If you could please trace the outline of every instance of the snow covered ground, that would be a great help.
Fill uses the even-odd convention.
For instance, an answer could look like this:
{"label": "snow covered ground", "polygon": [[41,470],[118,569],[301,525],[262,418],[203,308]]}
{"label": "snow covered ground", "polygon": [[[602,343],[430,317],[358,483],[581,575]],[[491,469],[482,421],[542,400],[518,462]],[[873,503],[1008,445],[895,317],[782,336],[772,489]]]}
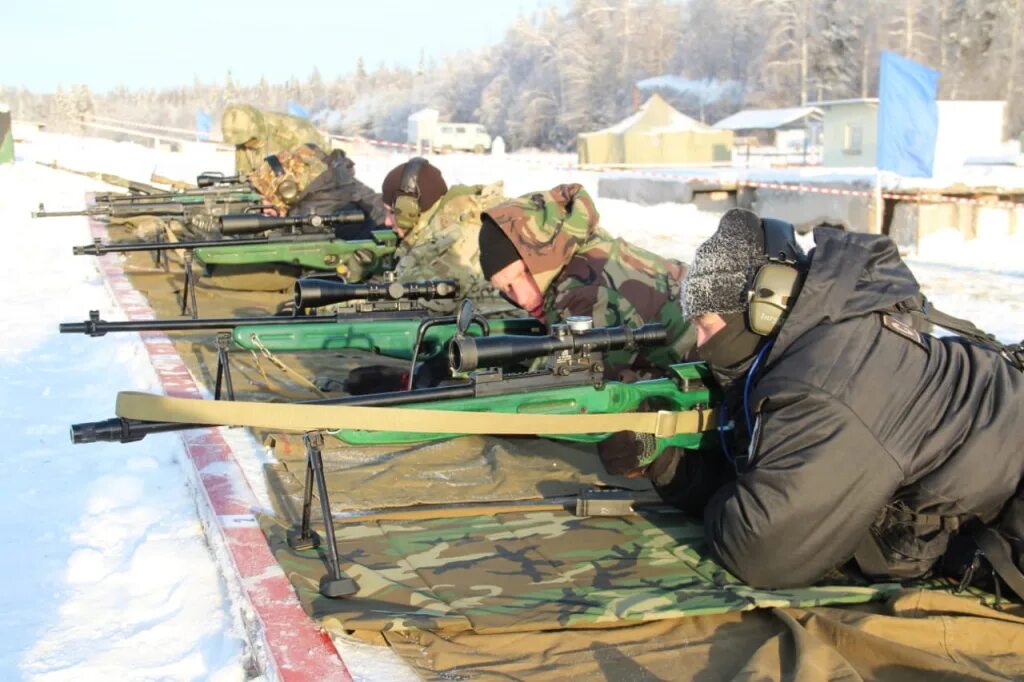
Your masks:
{"label": "snow covered ground", "polygon": [[[114,335],[98,341],[56,334],[59,321],[82,321],[89,309],[100,309],[108,319],[120,317],[92,259],[70,256],[70,245],[90,241],[84,218],[33,220],[28,215],[42,201],[51,209],[80,209],[85,191],[111,189],[99,182],[35,165],[36,160],[146,180],[152,172],[187,180],[203,170],[231,170],[231,155],[206,144],[179,154],[101,140],[41,134],[17,147],[19,163],[0,167],[0,213],[5,231],[8,264],[0,276],[7,325],[0,339],[0,421],[8,444],[0,489],[0,679],[65,680],[117,679],[240,680],[251,676],[253,655],[239,614],[241,607],[203,535],[179,439],[171,433],[128,445],[70,446],[68,424],[111,417],[117,390],[155,390],[155,377],[141,344],[131,335]],[[971,319],[1008,341],[1024,338],[1024,236],[962,243],[949,232],[927,240],[908,261],[939,308]],[[714,231],[718,217],[686,205],[640,206],[617,200],[598,200],[604,226],[658,253],[689,260],[696,246]],[[505,180],[508,193],[519,193],[577,180],[596,192],[596,174],[559,169],[559,158],[498,159],[453,155],[436,159],[451,183]],[[355,645],[346,651],[358,679],[398,679],[403,671]],[[356,155],[359,177],[374,187],[403,155]]]}
{"label": "snow covered ground", "polygon": [[92,259],[71,256],[71,244],[91,241],[85,218],[30,220],[29,213],[39,202],[81,205],[84,192],[110,188],[89,179],[21,162],[0,168],[0,210],[8,254],[0,279],[7,322],[0,338],[0,422],[7,444],[0,482],[0,679],[67,680],[246,680],[249,660],[248,644],[217,562],[213,562],[180,458],[180,439],[170,434],[129,446],[112,445],[72,446],[67,433],[72,422],[111,417],[115,392],[122,389],[155,390],[155,376],[137,337],[108,338],[100,342],[56,334],[58,322],[82,319],[90,308],[110,309],[111,300]]}

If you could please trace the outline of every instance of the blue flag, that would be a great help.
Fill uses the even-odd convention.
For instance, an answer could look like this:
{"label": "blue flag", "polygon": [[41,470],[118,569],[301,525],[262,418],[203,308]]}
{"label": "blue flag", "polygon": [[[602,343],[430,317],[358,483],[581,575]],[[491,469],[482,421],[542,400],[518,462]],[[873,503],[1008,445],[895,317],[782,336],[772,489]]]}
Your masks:
{"label": "blue flag", "polygon": [[883,51],[881,57],[879,97],[877,152],[877,166],[879,170],[887,170],[909,177],[932,177],[938,127],[937,88],[940,72],[888,51]]}
{"label": "blue flag", "polygon": [[210,138],[210,133],[212,125],[212,121],[210,115],[206,112],[197,109],[195,120],[195,122],[197,133],[197,140],[202,141],[208,141]]}
{"label": "blue flag", "polygon": [[308,111],[299,104],[294,102],[289,101],[287,107],[287,113],[291,115],[300,117],[305,119],[309,119],[309,115]]}

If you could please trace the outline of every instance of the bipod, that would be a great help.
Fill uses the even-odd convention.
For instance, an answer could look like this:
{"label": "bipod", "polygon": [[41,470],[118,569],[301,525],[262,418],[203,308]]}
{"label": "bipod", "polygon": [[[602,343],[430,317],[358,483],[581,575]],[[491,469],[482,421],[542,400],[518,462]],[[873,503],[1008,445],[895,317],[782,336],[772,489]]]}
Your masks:
{"label": "bipod", "polygon": [[217,353],[217,362],[214,400],[221,400],[222,386],[226,391],[228,400],[234,401],[235,397],[228,353],[232,337],[230,332],[218,332],[216,339]]}
{"label": "bipod", "polygon": [[[169,259],[166,253],[163,249],[156,249],[151,252],[152,259],[155,267],[161,268],[165,271],[169,271]],[[167,241],[164,236],[163,232],[161,230],[157,230],[155,234],[155,241],[157,245],[163,244]]]}
{"label": "bipod", "polygon": [[182,301],[180,313],[183,317],[186,313],[190,313],[192,319],[198,319],[198,310],[196,296],[196,288],[197,278],[193,271],[193,256],[191,251],[187,251],[184,256],[184,287],[182,293]]}
{"label": "bipod", "polygon": [[310,528],[313,486],[315,482],[321,506],[327,540],[326,552],[328,567],[328,573],[320,579],[319,592],[327,598],[340,598],[355,594],[358,590],[357,583],[341,571],[338,553],[334,523],[324,474],[322,457],[323,437],[321,431],[311,431],[304,435],[307,457],[301,524],[299,528],[290,530],[287,535],[288,544],[293,549],[299,551],[320,548],[320,536]]}

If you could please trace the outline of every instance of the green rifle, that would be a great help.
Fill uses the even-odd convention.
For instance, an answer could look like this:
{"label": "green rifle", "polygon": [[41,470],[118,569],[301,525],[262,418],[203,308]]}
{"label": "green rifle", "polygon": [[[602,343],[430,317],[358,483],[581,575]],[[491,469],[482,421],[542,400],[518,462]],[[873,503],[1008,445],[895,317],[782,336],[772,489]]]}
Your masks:
{"label": "green rifle", "polygon": [[127,219],[145,216],[153,216],[177,219],[185,223],[191,223],[197,215],[217,216],[240,213],[263,207],[262,196],[251,190],[227,189],[198,189],[190,192],[163,192],[142,196],[118,196],[104,195],[94,197],[94,205],[80,211],[47,211],[43,205],[31,214],[33,218],[84,216],[109,219]]}
{"label": "green rifle", "polygon": [[[452,369],[466,369],[545,357],[544,370],[506,376],[499,368],[474,372],[467,381],[455,385],[284,405],[207,401],[204,414],[202,401],[123,394],[118,398],[118,417],[100,422],[75,424],[71,428],[72,443],[135,441],[151,434],[221,424],[234,424],[306,431],[307,462],[301,523],[287,534],[290,547],[300,551],[319,548],[322,540],[310,527],[314,485],[320,502],[326,536],[328,572],[320,582],[320,593],[329,598],[346,597],[358,591],[358,584],[340,570],[335,530],[322,458],[324,429],[350,443],[404,443],[451,437],[463,433],[543,434],[548,437],[596,443],[618,431],[634,431],[639,447],[638,466],[650,465],[669,445],[698,450],[716,448],[714,417],[707,408],[714,397],[705,382],[710,378],[706,366],[697,363],[674,365],[668,378],[627,384],[603,381],[601,355],[604,351],[666,342],[663,325],[649,325],[633,330],[623,327],[593,329],[580,317],[557,326],[547,338],[488,336],[472,340],[466,334],[474,317],[471,305],[464,304],[457,321],[459,334],[449,347]],[[621,506],[623,499],[583,500],[581,496],[576,509],[599,514],[604,506]],[[380,431],[377,438],[362,437],[365,432],[346,428],[342,422]],[[572,421],[569,429],[552,426],[551,418]],[[283,407],[288,412],[283,423],[272,414]],[[384,415],[367,407],[390,407]],[[639,411],[653,406],[660,411],[655,414]],[[473,420],[465,412],[480,415]]]}
{"label": "green rifle", "polygon": [[[455,317],[435,316],[420,301],[458,298],[458,283],[452,280],[355,284],[310,277],[296,281],[294,307],[295,312],[330,305],[339,305],[332,314],[235,318],[106,321],[99,318],[99,311],[90,311],[87,321],[59,324],[60,333],[99,337],[109,333],[134,332],[217,331],[218,363],[215,394],[219,396],[223,385],[233,395],[228,349],[233,346],[243,350],[286,352],[333,350],[361,350],[392,358],[410,361],[410,380],[416,380],[416,362],[432,361],[440,355],[454,335]],[[478,318],[467,334],[539,335],[543,333],[543,324],[531,318],[488,320]]]}
{"label": "green rifle", "polygon": [[[604,380],[602,355],[605,351],[663,344],[666,336],[664,325],[649,324],[634,330],[627,327],[589,328],[589,318],[571,318],[567,324],[556,325],[549,336],[490,335],[474,337],[467,334],[477,316],[465,302],[456,322],[457,333],[448,350],[453,373],[472,372],[467,379],[453,384],[420,389],[302,402],[304,406],[360,406],[418,408],[430,405],[432,418],[444,411],[515,415],[604,415],[635,412],[652,405],[668,414],[706,409],[713,399],[705,382],[709,377],[705,365],[697,363],[674,364],[666,378],[630,383]],[[326,430],[346,442],[357,444],[411,443],[449,438],[468,433],[519,433],[496,426],[491,432],[485,418],[482,427],[463,418],[454,430],[450,424],[410,430],[404,429],[400,411],[382,428],[360,419],[358,429],[341,424],[297,422],[291,430]],[[79,424],[72,427],[73,443],[104,441],[127,442],[143,438],[150,433],[198,428],[200,424],[119,417],[102,422]],[[696,448],[711,445],[709,431],[673,432],[658,429],[644,442],[639,466],[650,464],[669,446]],[[613,433],[592,424],[585,433],[528,431],[559,439],[583,442],[599,442]],[[544,359],[542,370],[509,374],[500,367],[537,358]],[[207,424],[221,423],[213,416]],[[330,419],[319,413],[313,419]],[[223,423],[249,424],[243,420]]]}
{"label": "green rifle", "polygon": [[[393,270],[398,238],[391,230],[374,230],[368,239],[347,240],[335,238],[328,234],[272,234],[264,236],[206,240],[103,243],[97,239],[93,244],[73,246],[73,254],[101,256],[110,253],[153,252],[159,265],[163,252],[183,250],[185,280],[182,298],[182,315],[190,308],[193,318],[198,314],[192,263],[195,259],[209,271],[217,266],[260,265],[288,265],[316,271],[342,271],[354,258],[363,273],[375,274]],[[357,210],[341,212],[330,216],[273,217],[249,214],[217,217],[220,234],[244,234],[248,231],[256,232],[307,227],[317,229],[365,222],[364,214]]]}
{"label": "green rifle", "polygon": [[[91,244],[73,246],[73,254],[99,256],[111,253],[185,251],[194,253],[196,259],[205,265],[222,264],[276,264],[297,265],[307,269],[324,271],[333,270],[341,263],[344,256],[357,255],[371,264],[371,270],[388,270],[397,244],[397,235],[389,230],[373,230],[369,239],[343,240],[322,232],[309,234],[276,233],[261,236],[183,241],[156,241],[104,243],[98,240]],[[251,214],[218,216],[216,233],[227,236],[303,227],[320,229],[364,222],[365,218],[361,211],[347,211],[329,216],[274,217]]]}

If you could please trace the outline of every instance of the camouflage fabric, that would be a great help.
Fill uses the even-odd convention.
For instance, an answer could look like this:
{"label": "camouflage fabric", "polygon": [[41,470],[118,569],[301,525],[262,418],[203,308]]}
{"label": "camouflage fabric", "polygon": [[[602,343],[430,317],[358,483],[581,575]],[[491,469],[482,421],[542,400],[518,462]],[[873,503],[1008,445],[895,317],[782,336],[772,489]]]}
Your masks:
{"label": "camouflage fabric", "polygon": [[323,550],[297,552],[287,547],[284,528],[268,517],[261,522],[277,558],[292,581],[305,608],[316,618],[341,621],[345,630],[399,631],[425,630],[486,633],[519,632],[631,624],[705,614],[746,611],[758,608],[860,603],[883,598],[901,588],[898,584],[826,585],[790,590],[758,590],[745,585],[712,560],[705,544],[702,524],[674,510],[655,507],[627,517],[579,517],[564,511],[542,511],[400,521],[343,522],[338,525],[339,557],[343,571],[358,583],[359,593],[345,600],[330,600],[318,594],[318,581],[325,571]]}
{"label": "camouflage fabric", "polygon": [[[490,315],[517,312],[516,308],[499,297],[496,291],[483,277],[479,260],[480,213],[504,201],[502,182],[489,185],[455,185],[423,214],[415,228],[403,239],[396,253],[398,260],[395,271],[398,281],[414,281],[438,278],[453,279],[459,282],[463,297],[472,298],[481,311]],[[454,301],[430,301],[424,303],[436,312],[453,313],[459,303]]]}
{"label": "camouflage fabric", "polygon": [[240,174],[252,173],[266,156],[285,151],[302,144],[312,143],[329,150],[329,142],[309,122],[302,118],[281,113],[261,111],[249,105],[234,104],[226,107],[222,115],[221,127],[224,141],[236,146],[236,172]]}
{"label": "camouflage fabric", "polygon": [[[285,215],[309,184],[327,170],[326,153],[314,144],[303,144],[286,151],[279,152],[264,159],[249,177],[249,181],[267,203],[275,207],[281,215]],[[277,163],[271,163],[272,158]]]}
{"label": "camouflage fabric", "polygon": [[591,315],[596,326],[626,325],[637,326],[650,322],[661,322],[668,328],[668,344],[634,353],[623,351],[608,353],[605,359],[609,377],[619,375],[625,369],[641,370],[666,367],[683,359],[695,344],[695,334],[681,312],[679,300],[680,284],[687,267],[676,260],[663,258],[611,235],[598,226],[599,214],[590,195],[577,183],[522,196],[485,211],[511,240],[544,295],[544,310],[549,325],[572,315]]}

